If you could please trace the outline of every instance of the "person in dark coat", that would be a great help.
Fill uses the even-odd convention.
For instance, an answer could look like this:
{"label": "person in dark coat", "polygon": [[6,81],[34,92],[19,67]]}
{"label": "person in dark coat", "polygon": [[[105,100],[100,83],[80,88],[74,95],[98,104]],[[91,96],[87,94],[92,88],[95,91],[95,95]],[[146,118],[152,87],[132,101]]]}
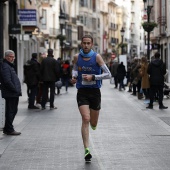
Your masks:
{"label": "person in dark coat", "polygon": [[5,57],[1,66],[0,74],[1,76],[1,90],[2,98],[6,99],[5,100],[5,125],[3,129],[3,133],[7,135],[20,135],[21,133],[14,130],[13,122],[17,113],[18,109],[19,98],[22,94],[21,90],[21,86],[20,81],[15,71],[14,66],[15,55],[14,51],[10,50],[7,50],[5,53]]}
{"label": "person in dark coat", "polygon": [[62,81],[65,86],[65,88],[66,92],[67,92],[69,84],[70,76],[71,72],[70,74],[70,64],[68,60],[66,60],[62,66]]}
{"label": "person in dark coat", "polygon": [[126,75],[126,70],[124,64],[123,66],[123,62],[122,62],[118,65],[117,72],[117,76],[119,84],[119,91],[121,91],[122,87],[125,91],[124,82],[123,81]]}
{"label": "person in dark coat", "polygon": [[111,73],[113,78],[114,76],[114,81],[115,87],[113,88],[117,88],[118,84],[117,72],[118,64],[119,66],[117,59],[115,59],[114,61],[113,59],[113,63],[111,67]]}
{"label": "person in dark coat", "polygon": [[50,110],[58,108],[54,106],[55,87],[55,83],[59,75],[60,70],[59,69],[59,64],[53,57],[53,51],[52,49],[48,49],[48,53],[47,57],[43,59],[41,65],[40,70],[41,74],[41,78],[43,82],[43,90],[41,106],[42,106],[42,111],[43,109],[44,111],[47,100],[48,89],[50,89]]}
{"label": "person in dark coat", "polygon": [[155,94],[158,90],[159,98],[158,96],[159,105],[159,109],[166,109],[169,107],[165,107],[163,104],[163,94],[164,80],[164,76],[166,73],[166,67],[162,60],[160,58],[160,54],[161,53],[157,52],[155,54],[155,59],[151,61],[151,62],[148,67],[147,73],[150,75],[150,102],[148,107],[145,108],[149,109],[153,109],[153,103]]}
{"label": "person in dark coat", "polygon": [[32,53],[32,57],[31,60],[29,60],[28,64],[24,65],[24,69],[25,83],[26,83],[29,90],[28,95],[29,93],[29,100],[28,109],[39,109],[39,107],[35,106],[35,99],[37,95],[38,88],[38,84],[40,80],[40,64],[37,60],[37,53]]}

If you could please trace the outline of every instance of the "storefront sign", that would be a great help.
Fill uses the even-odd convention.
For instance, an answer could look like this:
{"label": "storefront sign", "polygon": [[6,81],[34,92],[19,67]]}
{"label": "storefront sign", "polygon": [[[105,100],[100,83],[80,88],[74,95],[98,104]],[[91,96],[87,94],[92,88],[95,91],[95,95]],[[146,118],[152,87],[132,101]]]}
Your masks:
{"label": "storefront sign", "polygon": [[19,19],[19,23],[24,26],[35,26],[37,25],[36,10],[34,9],[19,9],[18,11]]}
{"label": "storefront sign", "polygon": [[13,25],[9,25],[8,30],[9,34],[21,34],[21,24],[11,24]]}

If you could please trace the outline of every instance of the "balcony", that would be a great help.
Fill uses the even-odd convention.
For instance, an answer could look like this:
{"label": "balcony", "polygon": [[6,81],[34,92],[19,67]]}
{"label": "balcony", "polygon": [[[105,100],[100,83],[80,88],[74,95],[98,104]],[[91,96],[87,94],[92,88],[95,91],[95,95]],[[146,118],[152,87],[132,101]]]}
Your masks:
{"label": "balcony", "polygon": [[55,37],[60,34],[61,34],[61,33],[60,29],[52,28],[50,28],[49,31],[49,36],[51,37]]}
{"label": "balcony", "polygon": [[161,16],[157,18],[158,26],[159,24],[160,34],[162,36],[166,36],[166,29],[167,25],[166,20],[166,16]]}
{"label": "balcony", "polygon": [[118,24],[110,23],[110,25],[109,29],[116,31],[118,30]]}

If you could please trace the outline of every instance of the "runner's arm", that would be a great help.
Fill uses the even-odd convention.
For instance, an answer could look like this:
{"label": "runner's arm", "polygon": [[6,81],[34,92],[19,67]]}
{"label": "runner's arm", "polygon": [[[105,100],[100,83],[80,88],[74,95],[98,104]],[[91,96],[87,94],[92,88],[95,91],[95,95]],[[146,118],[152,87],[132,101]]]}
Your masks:
{"label": "runner's arm", "polygon": [[96,80],[109,79],[111,78],[111,74],[110,71],[104,62],[101,56],[98,54],[96,59],[98,64],[99,64],[103,72],[102,74],[98,75],[93,75],[92,80]]}

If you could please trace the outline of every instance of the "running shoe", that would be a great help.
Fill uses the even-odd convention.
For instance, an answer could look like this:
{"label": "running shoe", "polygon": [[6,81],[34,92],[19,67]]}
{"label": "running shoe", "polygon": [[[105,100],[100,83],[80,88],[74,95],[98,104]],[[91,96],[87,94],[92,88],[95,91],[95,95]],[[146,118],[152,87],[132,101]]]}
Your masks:
{"label": "running shoe", "polygon": [[85,151],[85,157],[84,158],[86,162],[91,162],[92,154],[91,156],[89,148],[86,148]]}

